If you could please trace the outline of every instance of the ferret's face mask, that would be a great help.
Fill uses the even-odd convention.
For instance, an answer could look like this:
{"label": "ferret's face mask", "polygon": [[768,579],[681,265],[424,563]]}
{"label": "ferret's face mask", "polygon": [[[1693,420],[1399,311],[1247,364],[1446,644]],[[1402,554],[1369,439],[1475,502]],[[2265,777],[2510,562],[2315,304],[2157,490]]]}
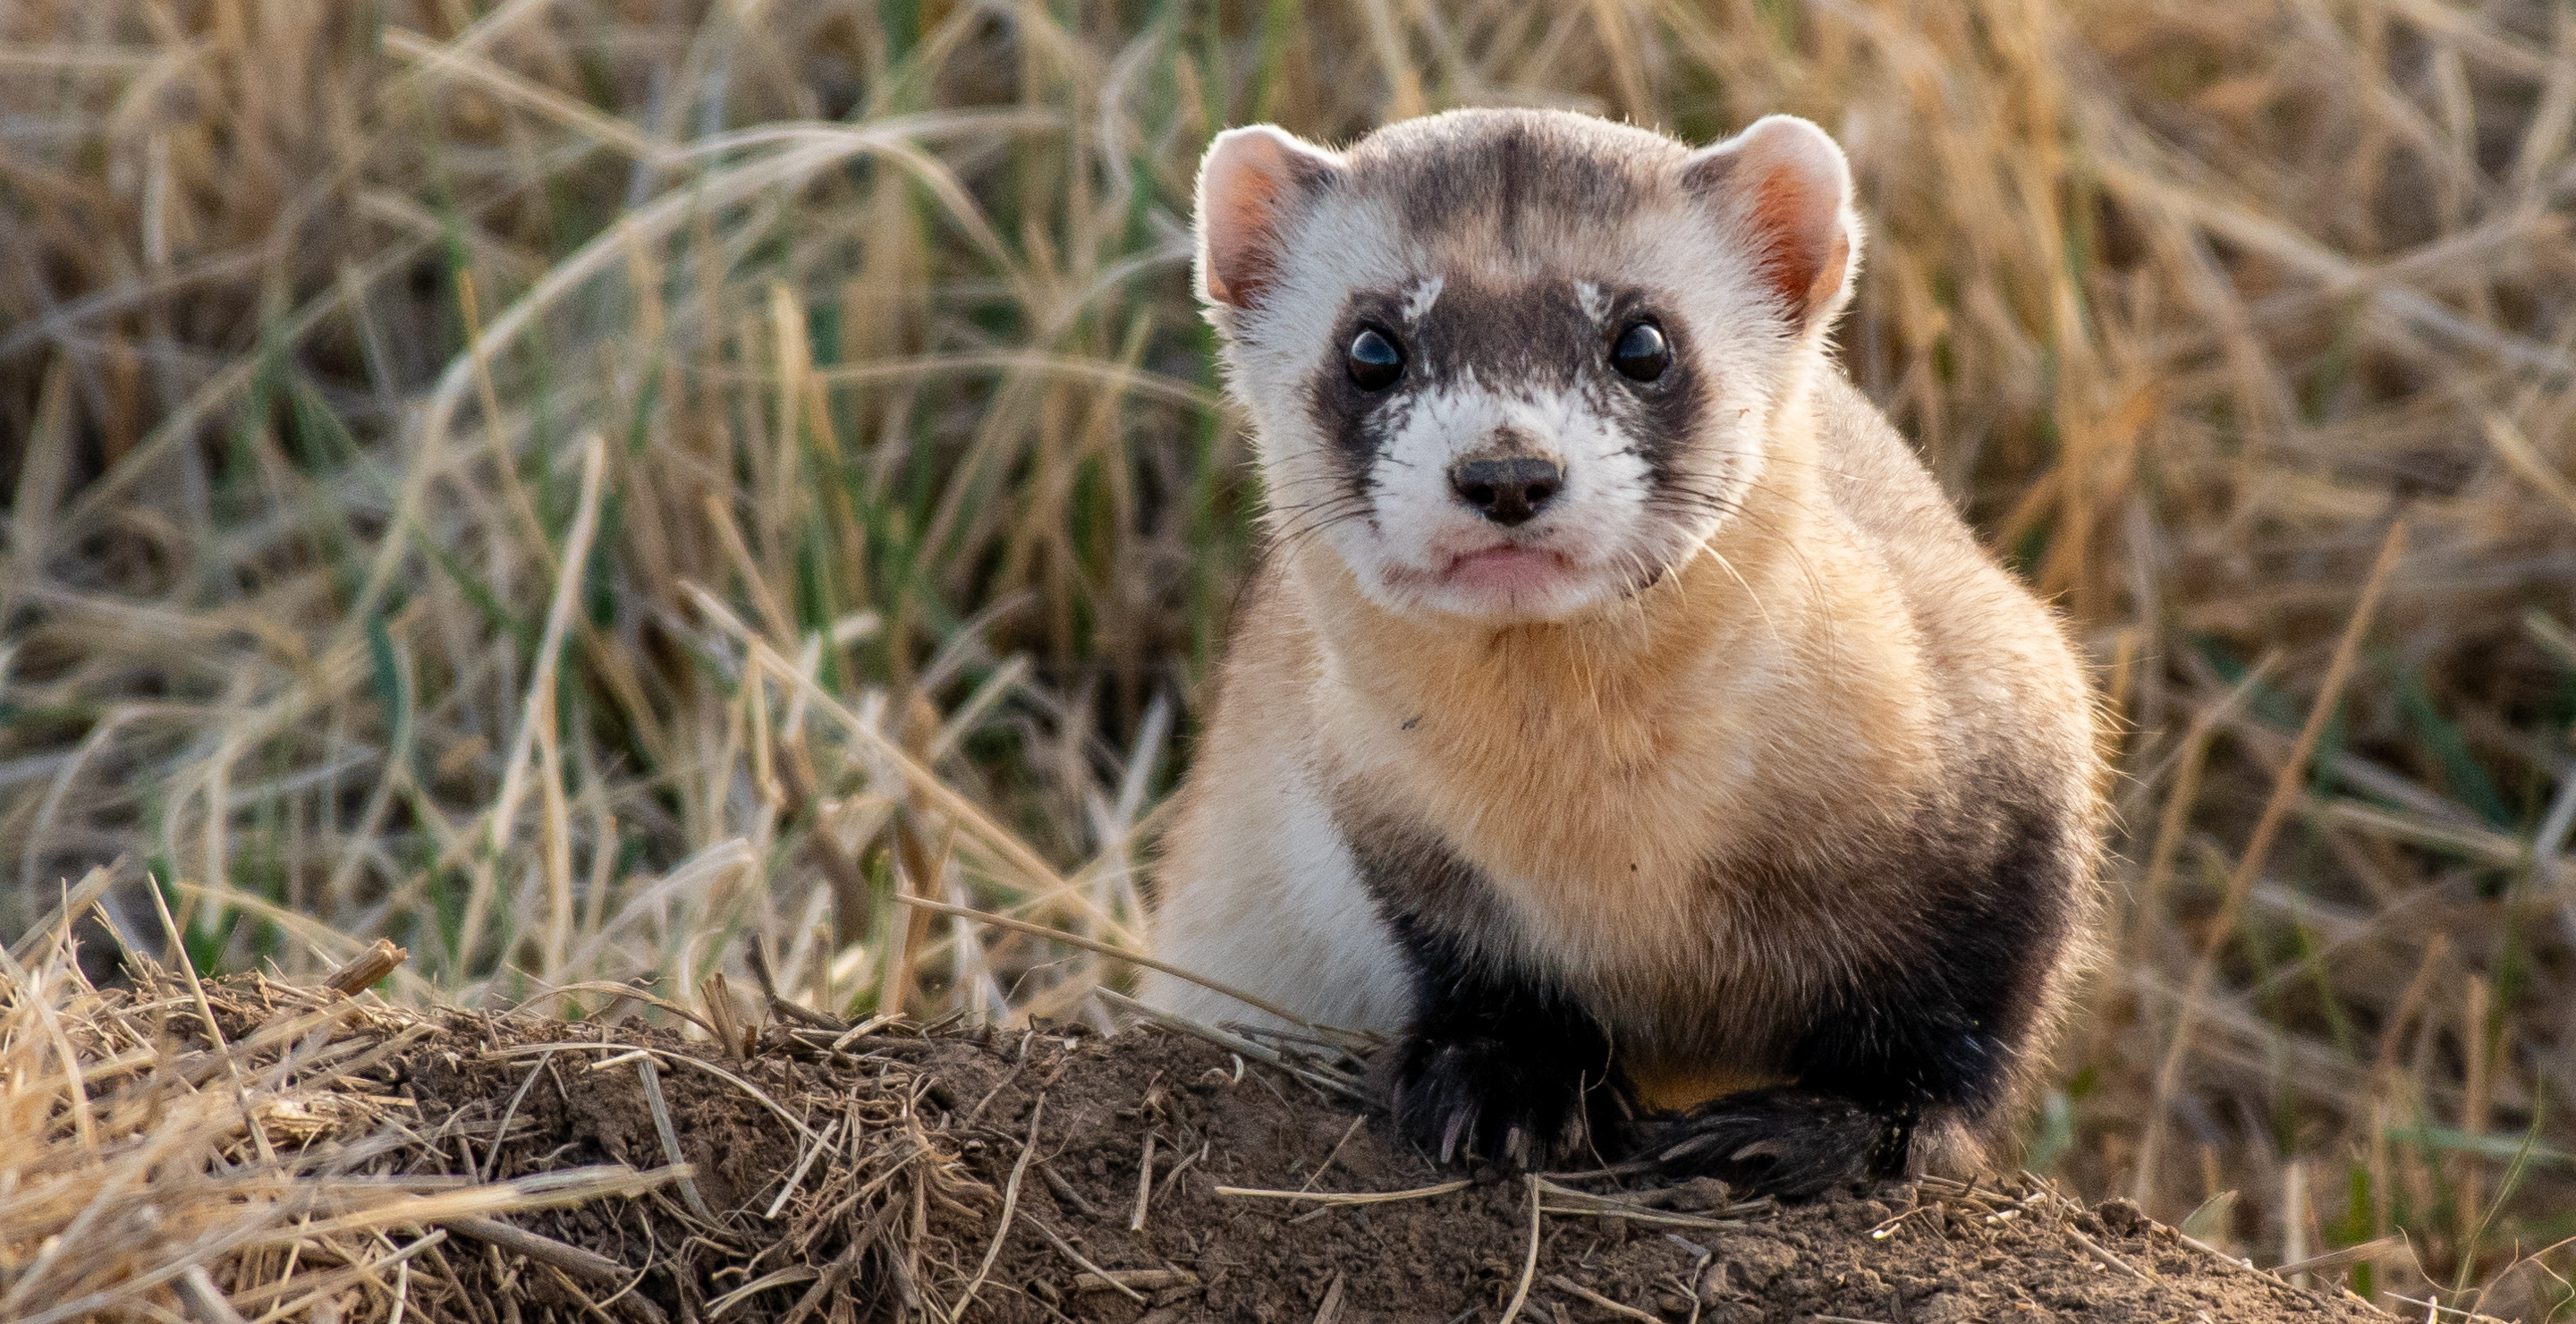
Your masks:
{"label": "ferret's face mask", "polygon": [[1393,611],[1505,620],[1561,620],[1631,595],[1700,553],[1728,519],[1757,520],[1772,415],[1795,394],[1848,290],[1858,242],[1842,153],[1813,125],[1777,116],[1699,152],[1645,131],[1560,113],[1462,112],[1389,126],[1340,155],[1264,126],[1221,134],[1201,169],[1198,223],[1198,287],[1225,342],[1230,384],[1253,414],[1273,533],[1282,555],[1328,546],[1370,599]]}

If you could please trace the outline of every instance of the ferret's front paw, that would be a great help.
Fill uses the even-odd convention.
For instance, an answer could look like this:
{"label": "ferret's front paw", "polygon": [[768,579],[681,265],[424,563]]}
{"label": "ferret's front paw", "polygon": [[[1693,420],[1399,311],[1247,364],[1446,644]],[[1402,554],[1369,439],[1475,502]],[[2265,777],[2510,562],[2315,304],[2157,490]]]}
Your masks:
{"label": "ferret's front paw", "polygon": [[1684,1114],[1659,1118],[1646,1127],[1639,1155],[1652,1161],[1660,1172],[1675,1178],[1714,1176],[1740,1191],[1799,1200],[1836,1186],[1896,1175],[1904,1170],[1911,1134],[1909,1125],[1844,1098],[1790,1089],[1763,1089],[1722,1096]]}
{"label": "ferret's front paw", "polygon": [[1599,1076],[1587,1079],[1582,1067],[1531,1045],[1487,1038],[1436,1039],[1416,1035],[1401,1043],[1392,1078],[1390,1105],[1400,1134],[1446,1163],[1462,1156],[1485,1158],[1524,1168],[1549,1164],[1605,1143],[1597,1133],[1615,1113]]}

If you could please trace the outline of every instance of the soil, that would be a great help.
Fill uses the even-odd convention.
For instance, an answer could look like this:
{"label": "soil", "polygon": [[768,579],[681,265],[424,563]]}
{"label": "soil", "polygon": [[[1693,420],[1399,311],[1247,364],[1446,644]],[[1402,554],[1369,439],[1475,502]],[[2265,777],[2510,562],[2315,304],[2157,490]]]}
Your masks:
{"label": "soil", "polygon": [[[2389,1318],[2339,1289],[2302,1290],[2187,1243],[2120,1200],[2087,1209],[2034,1177],[1894,1184],[1795,1207],[1732,1200],[1716,1182],[1651,1190],[1599,1175],[1554,1178],[1445,1169],[1397,1145],[1344,1093],[1337,1051],[1303,1055],[1281,1039],[1229,1046],[1147,1025],[1105,1040],[1080,1029],[955,1032],[738,1029],[741,1053],[641,1028],[451,1013],[371,1084],[417,1106],[415,1171],[465,1172],[492,1159],[501,1178],[603,1162],[661,1169],[670,1159],[648,1092],[657,1089],[694,1187],[513,1216],[515,1226],[609,1260],[570,1273],[462,1223],[414,1287],[418,1314],[493,1324],[603,1319],[810,1324],[919,1319],[1167,1324],[1201,1320],[1312,1324],[1664,1321],[1932,1324],[1995,1320],[2154,1324]],[[1381,1203],[1338,1205],[1229,1191],[1399,1193],[1465,1180],[1461,1189]]]}

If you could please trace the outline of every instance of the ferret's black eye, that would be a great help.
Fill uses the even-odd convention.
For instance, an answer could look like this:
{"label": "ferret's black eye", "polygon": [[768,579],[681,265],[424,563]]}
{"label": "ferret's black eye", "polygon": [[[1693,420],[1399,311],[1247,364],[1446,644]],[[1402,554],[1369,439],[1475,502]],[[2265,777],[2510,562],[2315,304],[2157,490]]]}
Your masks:
{"label": "ferret's black eye", "polygon": [[1611,364],[1624,376],[1639,382],[1650,382],[1659,378],[1671,364],[1671,354],[1667,342],[1657,326],[1650,322],[1641,321],[1630,324],[1622,331],[1611,352]]}
{"label": "ferret's black eye", "polygon": [[1403,354],[1389,334],[1375,327],[1362,327],[1355,336],[1347,351],[1346,367],[1352,382],[1364,391],[1375,392],[1387,389],[1402,377],[1404,362]]}

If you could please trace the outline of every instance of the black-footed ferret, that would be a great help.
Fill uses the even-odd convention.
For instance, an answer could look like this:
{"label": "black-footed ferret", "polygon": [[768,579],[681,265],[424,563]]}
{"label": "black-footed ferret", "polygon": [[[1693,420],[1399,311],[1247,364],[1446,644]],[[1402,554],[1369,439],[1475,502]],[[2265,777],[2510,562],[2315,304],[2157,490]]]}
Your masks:
{"label": "black-footed ferret", "polygon": [[[1698,151],[1656,133],[1562,112],[1463,111],[1391,125],[1336,153],[1264,126],[1218,136],[1199,176],[1197,278],[1268,487],[1269,550],[1236,622],[1215,708],[1162,854],[1159,956],[1323,1022],[1399,1033],[1389,1099],[1400,1131],[1432,1152],[1537,1164],[1601,1154],[1792,1196],[1919,1166],[1973,1168],[2031,1087],[2089,944],[2103,808],[2094,698],[2056,619],[1982,550],[1901,438],[1828,359],[1825,334],[1849,296],[1861,241],[1844,154],[1812,123],[1776,115]],[[1157,975],[1146,998],[1206,1021],[1261,1018],[1225,995]]]}

